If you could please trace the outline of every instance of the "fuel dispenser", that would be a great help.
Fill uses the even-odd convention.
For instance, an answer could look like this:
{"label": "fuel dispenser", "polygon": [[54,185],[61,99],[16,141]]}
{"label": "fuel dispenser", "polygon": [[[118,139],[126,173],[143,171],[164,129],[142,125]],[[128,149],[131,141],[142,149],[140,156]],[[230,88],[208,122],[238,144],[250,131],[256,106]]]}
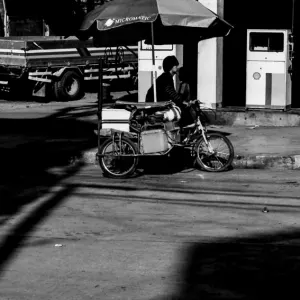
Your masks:
{"label": "fuel dispenser", "polygon": [[291,106],[291,75],[290,73],[292,66],[293,44],[291,40],[290,30],[251,30],[253,29],[247,31],[247,57],[246,102],[246,108],[260,108],[281,109],[283,110]]}
{"label": "fuel dispenser", "polygon": [[[145,102],[146,95],[149,88],[151,87],[152,83],[152,45],[148,45],[141,41],[138,47],[138,88],[139,102]],[[163,74],[163,69],[162,64],[163,60],[166,56],[175,55],[181,65],[182,60],[181,46],[175,45],[155,45],[155,63],[156,79],[162,72]],[[176,84],[176,82],[173,83]]]}

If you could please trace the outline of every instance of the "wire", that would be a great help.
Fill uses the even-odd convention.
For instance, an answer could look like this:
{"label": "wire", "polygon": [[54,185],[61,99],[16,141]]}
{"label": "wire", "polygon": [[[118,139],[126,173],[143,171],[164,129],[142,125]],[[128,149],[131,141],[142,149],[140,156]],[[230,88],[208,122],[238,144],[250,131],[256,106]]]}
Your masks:
{"label": "wire", "polygon": [[295,19],[295,0],[293,0],[292,3],[292,34],[294,34]]}

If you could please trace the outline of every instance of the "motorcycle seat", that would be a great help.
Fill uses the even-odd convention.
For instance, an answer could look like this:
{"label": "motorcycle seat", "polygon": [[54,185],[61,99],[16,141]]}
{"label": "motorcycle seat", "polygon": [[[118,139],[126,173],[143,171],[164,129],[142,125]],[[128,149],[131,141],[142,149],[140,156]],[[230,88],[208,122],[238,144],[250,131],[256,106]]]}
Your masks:
{"label": "motorcycle seat", "polygon": [[118,101],[118,99],[115,103],[115,107],[118,108],[124,107],[124,108],[129,110],[131,111],[137,109],[153,109],[157,108],[161,109],[162,108],[169,107],[172,103],[172,101],[158,102],[134,102]]}

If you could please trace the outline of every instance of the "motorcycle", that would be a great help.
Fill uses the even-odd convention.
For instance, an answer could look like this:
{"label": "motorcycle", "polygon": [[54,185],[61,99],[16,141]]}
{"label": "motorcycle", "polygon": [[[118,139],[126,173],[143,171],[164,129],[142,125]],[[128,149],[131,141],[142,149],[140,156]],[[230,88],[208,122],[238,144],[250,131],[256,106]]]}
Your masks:
{"label": "motorcycle", "polygon": [[99,163],[104,175],[113,178],[127,178],[133,175],[137,169],[140,157],[154,156],[167,156],[174,148],[179,147],[189,148],[191,154],[195,161],[196,166],[205,171],[212,172],[222,172],[230,167],[234,157],[234,149],[232,144],[228,138],[221,133],[212,132],[208,132],[207,127],[207,118],[201,107],[201,101],[195,100],[190,103],[190,108],[194,110],[195,116],[194,123],[187,125],[181,125],[178,108],[170,101],[166,102],[146,103],[129,103],[118,101],[116,103],[116,107],[122,107],[129,111],[131,115],[129,121],[130,132],[126,132],[118,130],[111,129],[110,136],[100,146],[97,154]]}

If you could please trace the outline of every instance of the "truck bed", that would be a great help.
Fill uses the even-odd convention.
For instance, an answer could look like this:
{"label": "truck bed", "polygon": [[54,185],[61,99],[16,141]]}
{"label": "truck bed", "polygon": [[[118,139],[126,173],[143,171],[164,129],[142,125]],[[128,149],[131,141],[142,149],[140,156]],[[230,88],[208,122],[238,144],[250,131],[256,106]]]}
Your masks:
{"label": "truck bed", "polygon": [[[74,37],[65,38],[56,36],[42,37],[4,37],[0,38],[0,66],[18,68],[56,67],[71,66],[69,65],[85,66],[90,64],[94,64],[98,62],[99,57],[104,57],[113,60],[116,49],[115,47],[109,48],[99,48],[93,47],[93,43],[91,39],[87,41],[81,41]],[[131,52],[123,48],[123,58],[125,62],[136,62],[137,60],[136,56]],[[135,52],[137,52],[137,46],[129,47]]]}

